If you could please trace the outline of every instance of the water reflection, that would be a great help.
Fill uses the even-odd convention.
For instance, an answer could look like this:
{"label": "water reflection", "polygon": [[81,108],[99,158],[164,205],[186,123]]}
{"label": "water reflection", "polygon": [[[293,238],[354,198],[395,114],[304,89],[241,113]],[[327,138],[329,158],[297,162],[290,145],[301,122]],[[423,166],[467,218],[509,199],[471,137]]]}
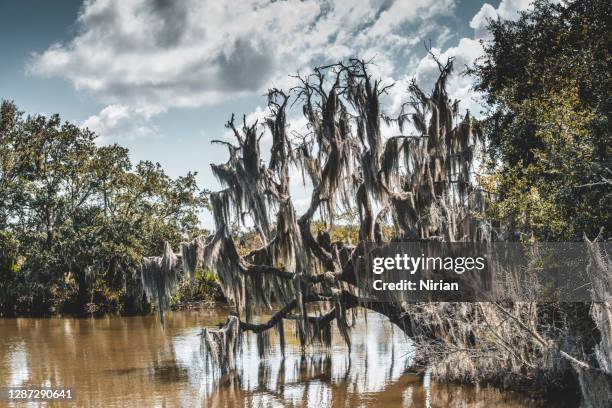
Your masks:
{"label": "water reflection", "polygon": [[406,372],[412,353],[410,343],[400,332],[377,315],[369,313],[367,325],[359,322],[352,332],[352,350],[350,354],[336,333],[332,349],[312,350],[305,355],[300,354],[298,343],[288,335],[285,360],[274,350],[262,360],[258,356],[255,337],[246,337],[236,373],[217,378],[206,371],[200,352],[199,333],[201,327],[214,325],[224,320],[228,310],[174,312],[169,316],[165,330],[161,331],[155,316],[94,319],[0,319],[0,386],[16,386],[20,385],[66,387],[75,390],[78,406],[125,406],[131,403],[139,406],[286,407],[356,407],[369,406],[435,407],[457,406],[508,407],[538,406],[535,402],[512,393],[473,387],[445,386]]}

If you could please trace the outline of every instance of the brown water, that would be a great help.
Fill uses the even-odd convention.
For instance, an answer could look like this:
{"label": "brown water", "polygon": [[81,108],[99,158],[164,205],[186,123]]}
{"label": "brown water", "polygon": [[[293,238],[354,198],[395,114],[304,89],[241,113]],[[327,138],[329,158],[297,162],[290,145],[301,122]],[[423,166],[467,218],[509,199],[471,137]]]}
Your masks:
{"label": "brown water", "polygon": [[[155,316],[90,319],[53,318],[49,319],[0,319],[0,387],[15,386],[43,386],[72,389],[77,399],[73,402],[56,403],[49,406],[152,407],[185,407],[200,406],[223,407],[351,407],[535,407],[541,405],[524,396],[494,389],[436,384],[425,377],[406,372],[412,353],[410,342],[396,329],[377,315],[369,313],[367,323],[359,323],[352,331],[352,351],[350,356],[345,346],[338,341],[328,352],[315,351],[302,357],[295,342],[287,344],[286,359],[273,352],[262,361],[257,356],[255,339],[247,337],[236,375],[216,378],[206,372],[200,349],[199,331],[204,326],[217,324],[225,319],[227,309],[210,310],[173,312],[168,316],[166,328],[162,331]],[[0,401],[0,406],[38,406],[33,403],[10,404]]]}

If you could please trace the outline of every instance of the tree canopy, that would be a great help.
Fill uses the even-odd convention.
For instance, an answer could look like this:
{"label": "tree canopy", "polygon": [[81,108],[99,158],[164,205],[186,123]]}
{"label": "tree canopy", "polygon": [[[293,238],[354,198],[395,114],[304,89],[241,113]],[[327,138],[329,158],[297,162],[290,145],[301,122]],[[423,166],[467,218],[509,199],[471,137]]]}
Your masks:
{"label": "tree canopy", "polygon": [[484,43],[485,54],[469,71],[477,80],[476,89],[484,93],[487,107],[486,132],[491,167],[496,171],[489,181],[499,195],[489,214],[503,226],[504,238],[515,240],[582,240],[583,234],[594,238],[601,227],[606,227],[605,235],[610,236],[611,218],[612,138],[610,132],[611,90],[610,23],[610,4],[608,0],[574,1],[558,4],[537,0],[532,11],[522,13],[519,21],[491,20],[489,28],[492,38]]}
{"label": "tree canopy", "polygon": [[122,311],[131,314],[144,307],[138,274],[142,254],[160,250],[162,241],[178,242],[187,234],[199,232],[199,213],[207,200],[195,183],[195,172],[176,179],[169,178],[159,164],[146,161],[133,165],[129,158],[128,150],[118,145],[97,146],[92,132],[61,120],[59,116],[24,116],[13,103],[4,100],[0,108],[0,229],[2,233],[2,280],[0,284],[0,313],[73,313]]}

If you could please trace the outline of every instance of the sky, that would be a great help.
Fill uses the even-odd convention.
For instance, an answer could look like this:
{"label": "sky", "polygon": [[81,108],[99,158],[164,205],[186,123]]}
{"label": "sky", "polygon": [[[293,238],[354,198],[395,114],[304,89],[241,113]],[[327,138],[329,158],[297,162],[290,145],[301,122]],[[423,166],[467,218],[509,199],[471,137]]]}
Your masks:
{"label": "sky", "polygon": [[[516,19],[519,11],[530,7],[530,0],[332,0],[324,1],[302,0],[181,0],[2,0],[0,8],[0,98],[12,100],[27,114],[60,114],[62,118],[93,130],[99,135],[98,144],[118,143],[129,148],[131,159],[158,161],[173,178],[197,170],[199,185],[214,190],[218,185],[210,172],[209,163],[226,161],[226,148],[210,144],[210,140],[228,137],[224,124],[233,112],[255,120],[266,114],[264,92],[271,87],[289,88],[292,84],[290,74],[307,72],[311,67],[356,56],[375,61],[370,71],[387,83],[396,84],[383,102],[386,111],[391,114],[400,106],[408,83],[413,77],[427,90],[433,83],[439,71],[423,45],[428,43],[440,58],[455,57],[456,72],[460,72],[483,52],[479,40],[487,38],[486,23],[491,18]],[[480,104],[471,90],[472,78],[455,74],[449,83],[449,94],[462,101],[460,106],[478,116]],[[298,128],[302,120],[297,114],[289,120]],[[204,225],[211,223],[205,215]]]}

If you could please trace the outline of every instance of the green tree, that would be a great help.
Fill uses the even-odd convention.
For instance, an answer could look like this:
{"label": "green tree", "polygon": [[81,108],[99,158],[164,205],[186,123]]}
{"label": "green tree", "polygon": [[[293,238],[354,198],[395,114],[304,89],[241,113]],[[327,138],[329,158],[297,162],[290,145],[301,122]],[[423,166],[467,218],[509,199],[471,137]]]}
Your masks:
{"label": "green tree", "polygon": [[504,226],[504,236],[510,239],[581,240],[584,233],[593,238],[601,227],[607,227],[608,237],[610,233],[610,175],[612,177],[610,123],[610,37],[609,0],[570,1],[560,4],[537,0],[532,11],[523,13],[518,21],[491,21],[489,28],[493,39],[484,43],[485,54],[470,71],[477,79],[477,89],[484,92],[489,109],[485,127],[491,164],[496,169],[489,182],[499,195],[497,202],[493,204],[491,214]]}
{"label": "green tree", "polygon": [[133,166],[129,159],[128,150],[118,145],[98,147],[95,143],[96,134],[63,121],[57,116],[24,116],[13,103],[3,101],[0,111],[0,138],[1,144],[0,191],[5,199],[0,204],[0,230],[2,234],[3,264],[11,262],[12,283],[5,284],[8,289],[0,293],[0,311],[33,313],[64,312],[74,313],[118,311],[134,312],[143,307],[139,278],[139,265],[142,254],[161,249],[160,241],[177,242],[198,232],[198,214],[206,204],[206,196],[197,186],[194,172],[175,179],[170,178],[159,164],[145,161]]}

